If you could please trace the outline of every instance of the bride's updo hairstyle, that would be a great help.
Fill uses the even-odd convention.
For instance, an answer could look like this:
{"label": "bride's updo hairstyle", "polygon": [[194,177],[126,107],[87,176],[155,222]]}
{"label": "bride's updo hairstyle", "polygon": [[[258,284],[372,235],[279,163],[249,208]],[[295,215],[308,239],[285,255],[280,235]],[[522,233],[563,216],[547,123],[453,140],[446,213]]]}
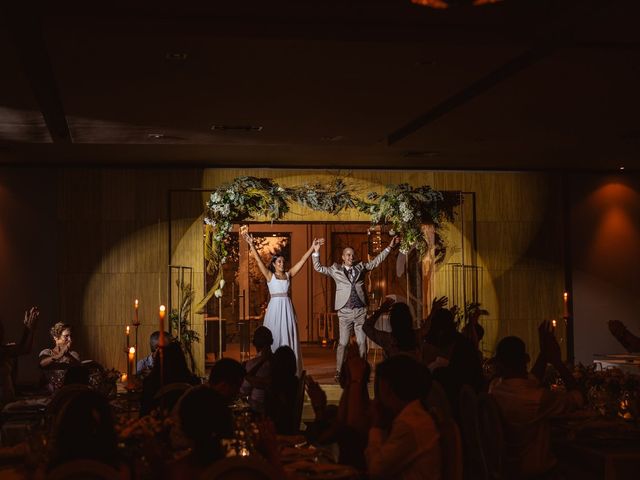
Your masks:
{"label": "bride's updo hairstyle", "polygon": [[269,261],[268,270],[271,271],[273,273],[275,273],[276,269],[275,268],[275,263],[277,259],[282,257],[284,260],[284,256],[283,255],[275,254],[277,255],[273,255],[270,262]]}

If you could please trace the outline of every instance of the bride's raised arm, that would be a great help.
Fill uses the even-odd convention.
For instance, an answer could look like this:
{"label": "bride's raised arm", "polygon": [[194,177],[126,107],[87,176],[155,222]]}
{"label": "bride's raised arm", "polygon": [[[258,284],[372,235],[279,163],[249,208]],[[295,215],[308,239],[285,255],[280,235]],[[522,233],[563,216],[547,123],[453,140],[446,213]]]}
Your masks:
{"label": "bride's raised arm", "polygon": [[248,244],[251,252],[256,260],[258,266],[261,272],[268,282],[271,280],[273,274],[265,265],[255,247],[253,241],[253,236],[245,232],[241,234],[245,240]]}
{"label": "bride's raised arm", "polygon": [[312,244],[302,257],[289,271],[289,276],[294,277],[299,271],[308,259],[313,252],[316,246],[320,246],[320,245],[324,244],[324,238],[319,239],[315,238],[312,243]]}

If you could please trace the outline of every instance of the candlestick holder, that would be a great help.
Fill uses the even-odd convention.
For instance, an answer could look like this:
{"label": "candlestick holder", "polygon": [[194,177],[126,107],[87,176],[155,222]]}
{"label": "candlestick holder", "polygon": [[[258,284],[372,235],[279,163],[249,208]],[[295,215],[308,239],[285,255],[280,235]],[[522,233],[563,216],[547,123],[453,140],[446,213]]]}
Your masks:
{"label": "candlestick holder", "polygon": [[140,323],[138,322],[133,324],[135,328],[135,342],[134,346],[135,350],[135,361],[134,366],[135,370],[134,375],[137,375],[138,352],[138,330]]}

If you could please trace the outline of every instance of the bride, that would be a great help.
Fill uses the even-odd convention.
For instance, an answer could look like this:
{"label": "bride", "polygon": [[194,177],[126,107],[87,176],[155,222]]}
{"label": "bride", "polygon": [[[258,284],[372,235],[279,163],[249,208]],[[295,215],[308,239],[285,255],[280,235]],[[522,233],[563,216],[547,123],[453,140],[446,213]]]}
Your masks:
{"label": "bride", "polygon": [[314,245],[320,246],[324,243],[324,239],[314,239],[312,245],[297,263],[287,271],[285,267],[285,258],[280,255],[274,255],[269,264],[265,265],[255,247],[252,236],[245,231],[241,234],[247,242],[261,272],[267,281],[268,288],[271,296],[264,319],[263,325],[271,331],[273,338],[272,351],[283,345],[289,346],[295,352],[297,363],[297,372],[300,376],[302,367],[295,310],[289,296],[290,280],[298,273],[314,250]]}

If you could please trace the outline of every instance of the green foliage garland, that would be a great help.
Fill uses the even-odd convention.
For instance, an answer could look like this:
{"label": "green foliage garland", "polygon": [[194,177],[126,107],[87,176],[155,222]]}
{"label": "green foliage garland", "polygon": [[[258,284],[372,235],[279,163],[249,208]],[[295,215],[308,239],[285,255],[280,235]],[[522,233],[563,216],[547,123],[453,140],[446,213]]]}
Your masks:
{"label": "green foliage garland", "polygon": [[[225,241],[234,224],[258,217],[269,218],[272,222],[280,220],[288,213],[290,203],[297,203],[313,210],[337,215],[345,209],[354,208],[371,217],[371,225],[388,224],[401,238],[400,250],[406,254],[414,247],[422,255],[430,248],[420,227],[425,224],[432,224],[436,229],[435,241],[436,252],[444,252],[444,243],[438,232],[443,223],[454,219],[454,208],[460,204],[460,195],[455,192],[442,192],[434,190],[429,186],[413,187],[407,184],[388,185],[384,194],[368,193],[365,199],[357,198],[350,193],[344,180],[337,179],[327,184],[316,183],[293,187],[282,187],[272,179],[243,176],[235,179],[230,183],[221,186],[211,194],[205,214],[205,257],[207,273],[214,277],[214,285],[197,307],[199,313],[212,297],[221,295],[222,265],[226,260],[228,254]],[[437,254],[437,259],[443,258]]]}

